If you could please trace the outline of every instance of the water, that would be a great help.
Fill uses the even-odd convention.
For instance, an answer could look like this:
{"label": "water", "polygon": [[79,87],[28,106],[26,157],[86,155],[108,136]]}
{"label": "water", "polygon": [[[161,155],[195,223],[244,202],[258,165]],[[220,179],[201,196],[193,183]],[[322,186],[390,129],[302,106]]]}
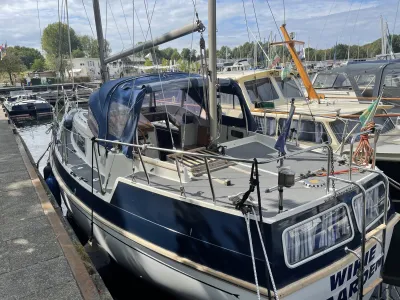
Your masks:
{"label": "water", "polygon": [[[130,273],[122,267],[111,261],[106,252],[100,249],[94,251],[87,244],[88,239],[85,235],[72,220],[68,219],[70,224],[80,241],[87,251],[92,261],[114,299],[118,300],[138,298],[172,300],[176,298],[154,286],[135,276]],[[51,121],[43,122],[41,120],[17,125],[19,133],[26,144],[35,162],[39,159],[46,150],[51,140],[51,133],[47,131],[51,128]],[[43,169],[47,162],[49,156],[48,151],[40,163],[39,169],[42,174]]]}

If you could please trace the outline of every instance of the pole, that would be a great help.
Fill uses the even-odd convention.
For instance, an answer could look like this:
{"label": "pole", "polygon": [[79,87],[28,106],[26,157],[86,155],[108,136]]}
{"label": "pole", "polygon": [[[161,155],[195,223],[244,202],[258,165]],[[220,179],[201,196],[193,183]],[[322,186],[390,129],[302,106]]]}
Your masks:
{"label": "pole", "polygon": [[100,66],[101,72],[102,81],[103,83],[109,80],[107,68],[105,60],[104,47],[104,41],[102,25],[101,20],[100,8],[99,4],[99,0],[93,0],[93,7],[96,26],[97,37],[99,49]]}
{"label": "pole", "polygon": [[280,28],[283,34],[284,39],[287,43],[288,48],[289,52],[291,55],[301,78],[307,91],[309,100],[310,99],[319,99],[320,98],[317,93],[313,86],[307,73],[301,61],[298,56],[294,46],[294,42],[291,42],[291,39],[284,25],[283,24]]}
{"label": "pole", "polygon": [[216,91],[216,81],[217,77],[216,62],[216,0],[208,0],[208,33],[209,55],[209,69],[210,73],[209,80],[209,103],[210,125],[210,139],[213,143],[217,138],[217,114]]}
{"label": "pole", "polygon": [[130,48],[124,51],[104,59],[105,63],[107,64],[120,59],[134,54],[154,47],[176,39],[181,37],[192,33],[197,31],[199,32],[203,32],[205,28],[201,21],[197,21],[187,25],[179,29],[173,30],[159,37],[139,45]]}
{"label": "pole", "polygon": [[71,46],[70,29],[69,24],[68,7],[68,2],[69,1],[65,0],[66,10],[67,21],[68,31],[68,37],[69,51],[70,61],[71,69],[72,83],[74,83],[74,76],[73,72],[72,55]]}
{"label": "pole", "polygon": [[382,15],[380,16],[381,24],[381,54],[384,55],[386,54],[386,44],[384,28],[384,23]]}

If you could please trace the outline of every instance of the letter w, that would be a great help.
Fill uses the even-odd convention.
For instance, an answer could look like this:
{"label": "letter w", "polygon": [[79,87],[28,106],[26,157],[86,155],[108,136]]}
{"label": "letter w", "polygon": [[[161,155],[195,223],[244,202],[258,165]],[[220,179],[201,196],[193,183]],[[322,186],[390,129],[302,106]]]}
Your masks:
{"label": "letter w", "polygon": [[347,268],[344,269],[340,271],[336,274],[330,276],[331,290],[332,291],[336,289],[336,288],[341,286],[344,282],[346,275]]}

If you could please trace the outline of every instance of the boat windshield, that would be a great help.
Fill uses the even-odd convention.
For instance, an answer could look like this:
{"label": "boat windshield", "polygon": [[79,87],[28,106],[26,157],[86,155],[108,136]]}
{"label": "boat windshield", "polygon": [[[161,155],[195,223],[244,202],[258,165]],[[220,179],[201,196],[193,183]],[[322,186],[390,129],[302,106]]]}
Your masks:
{"label": "boat windshield", "polygon": [[339,73],[341,74],[318,74],[314,82],[314,88],[333,88],[337,89],[344,88],[349,89],[347,88],[351,87],[351,83],[347,76],[345,74]]}
{"label": "boat windshield", "polygon": [[285,98],[289,98],[304,97],[304,96],[296,84],[296,82],[291,78],[283,80],[281,80],[281,78],[276,77],[275,79],[280,87],[281,87],[282,93],[283,94]]}
{"label": "boat windshield", "polygon": [[314,82],[314,88],[332,88],[336,79],[337,75],[338,74],[318,74]]}
{"label": "boat windshield", "polygon": [[[339,143],[341,143],[343,138],[343,134],[347,136],[350,131],[356,126],[358,126],[352,134],[360,133],[360,123],[358,119],[348,120],[348,124],[347,129],[345,134],[344,134],[345,124],[346,120],[338,119],[329,123],[331,128],[335,135],[335,136]],[[375,117],[374,120],[375,123],[383,126],[382,133],[385,133],[394,129],[395,125],[390,118],[380,117]],[[377,114],[387,114],[386,110],[380,109],[382,110],[377,110]],[[351,142],[349,138],[346,142],[347,143]]]}
{"label": "boat windshield", "polygon": [[263,78],[254,80],[247,81],[244,83],[249,96],[252,103],[271,101],[279,98],[278,94],[275,89],[270,79],[271,78],[265,77],[267,78]]}

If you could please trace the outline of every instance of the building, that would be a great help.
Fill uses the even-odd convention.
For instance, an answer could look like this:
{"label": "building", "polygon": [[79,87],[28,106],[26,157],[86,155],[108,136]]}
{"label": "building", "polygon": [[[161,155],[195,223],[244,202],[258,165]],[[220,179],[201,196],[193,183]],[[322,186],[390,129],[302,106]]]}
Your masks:
{"label": "building", "polygon": [[[73,58],[72,61],[72,68],[68,67],[65,73],[68,78],[71,74],[71,68],[75,78],[76,77],[89,77],[91,81],[101,79],[100,66],[100,62],[99,58]],[[144,65],[145,59],[140,57],[135,57],[133,63],[131,58],[126,58],[111,63],[107,65],[110,78],[113,79],[131,75],[135,74],[135,67]],[[69,59],[68,62],[69,65]]]}
{"label": "building", "polygon": [[[72,60],[72,67],[69,66],[66,71],[66,76],[69,77],[71,76],[71,68],[73,73],[74,77],[88,77],[91,79],[89,80],[94,80],[101,79],[100,66],[100,62],[99,58],[75,58],[73,59]],[[68,63],[69,65],[69,61],[68,59]]]}

